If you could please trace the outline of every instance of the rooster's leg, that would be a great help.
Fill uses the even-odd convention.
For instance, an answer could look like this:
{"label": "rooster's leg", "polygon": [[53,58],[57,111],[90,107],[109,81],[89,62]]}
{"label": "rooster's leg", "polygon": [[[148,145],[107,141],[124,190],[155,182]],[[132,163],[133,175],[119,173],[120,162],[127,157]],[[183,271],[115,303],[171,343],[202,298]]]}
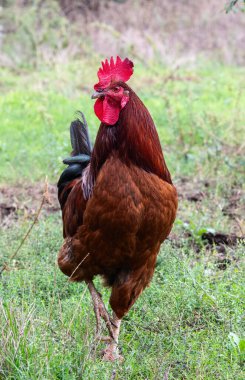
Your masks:
{"label": "rooster's leg", "polygon": [[88,288],[90,292],[93,304],[95,316],[96,318],[96,337],[100,335],[101,333],[101,321],[100,317],[98,301],[98,297],[97,292],[92,281],[87,281]]}
{"label": "rooster's leg", "polygon": [[113,313],[113,322],[112,320],[113,328],[113,338],[107,346],[105,350],[103,350],[103,360],[110,361],[120,360],[121,362],[123,359],[123,357],[119,354],[118,349],[118,340],[120,329],[121,321],[122,320],[118,318],[114,312]]}
{"label": "rooster's leg", "polygon": [[[114,340],[114,330],[112,325],[114,324],[109,315],[102,300],[100,293],[97,291],[92,281],[86,281],[89,290],[92,298],[96,320],[96,338],[103,340],[110,340],[110,339]],[[105,322],[110,335],[110,337],[106,338],[101,337],[101,318],[103,318]]]}

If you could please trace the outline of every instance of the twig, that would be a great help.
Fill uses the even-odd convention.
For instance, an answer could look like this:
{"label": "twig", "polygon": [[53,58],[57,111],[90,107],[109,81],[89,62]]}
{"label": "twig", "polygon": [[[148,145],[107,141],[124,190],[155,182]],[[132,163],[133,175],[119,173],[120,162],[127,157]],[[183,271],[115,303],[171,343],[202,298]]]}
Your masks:
{"label": "twig", "polygon": [[[33,222],[22,239],[19,245],[12,255],[10,256],[9,260],[11,260],[16,257],[22,247],[29,236],[34,226],[38,220],[39,216],[44,205],[46,201],[49,202],[50,202],[48,190],[48,182],[46,177],[45,182],[45,186],[43,196],[39,207],[37,211],[34,219]],[[4,271],[5,270],[7,269],[7,263],[4,263],[0,271],[0,277]]]}
{"label": "twig", "polygon": [[87,253],[87,254],[77,266],[73,271],[69,278],[68,277],[68,281],[71,280],[73,275],[76,271],[81,265],[90,254],[90,252]]}
{"label": "twig", "polygon": [[238,217],[234,217],[235,221],[237,224],[241,232],[242,236],[241,237],[241,241],[244,236],[244,229],[242,224],[242,220],[241,222]]}

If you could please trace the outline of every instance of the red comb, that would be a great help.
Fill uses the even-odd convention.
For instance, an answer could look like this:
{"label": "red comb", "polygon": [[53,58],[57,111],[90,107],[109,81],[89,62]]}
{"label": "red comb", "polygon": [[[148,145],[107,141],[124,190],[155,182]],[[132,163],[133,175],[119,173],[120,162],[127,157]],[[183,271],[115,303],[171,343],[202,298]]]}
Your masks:
{"label": "red comb", "polygon": [[134,65],[133,62],[126,58],[122,61],[122,59],[118,56],[117,55],[116,61],[115,63],[113,57],[111,57],[110,62],[106,59],[103,63],[102,61],[102,67],[100,68],[99,69],[97,74],[99,79],[99,83],[97,83],[94,87],[95,90],[109,86],[111,82],[116,81],[121,81],[125,82],[129,80],[129,79],[133,73],[133,69]]}

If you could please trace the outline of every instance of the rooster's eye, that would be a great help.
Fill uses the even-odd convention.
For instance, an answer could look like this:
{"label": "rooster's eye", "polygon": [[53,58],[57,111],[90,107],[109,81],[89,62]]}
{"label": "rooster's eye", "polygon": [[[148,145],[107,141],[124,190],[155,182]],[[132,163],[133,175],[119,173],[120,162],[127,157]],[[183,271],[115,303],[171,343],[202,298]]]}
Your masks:
{"label": "rooster's eye", "polygon": [[118,86],[117,86],[113,88],[114,93],[115,92],[119,92],[120,91],[120,87]]}

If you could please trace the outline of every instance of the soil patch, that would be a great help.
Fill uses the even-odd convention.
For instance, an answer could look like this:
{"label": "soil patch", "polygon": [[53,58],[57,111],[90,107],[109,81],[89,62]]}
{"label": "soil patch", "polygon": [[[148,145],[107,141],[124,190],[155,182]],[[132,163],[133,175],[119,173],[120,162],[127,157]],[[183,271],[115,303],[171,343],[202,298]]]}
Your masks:
{"label": "soil patch", "polygon": [[[4,185],[0,186],[0,225],[8,225],[15,221],[20,217],[31,217],[35,214],[41,202],[44,190],[44,183],[38,183],[40,182],[32,184],[20,184],[8,186]],[[177,185],[179,199],[186,199],[191,202],[201,202],[207,195],[205,191],[209,185],[208,181],[203,183],[200,181],[194,184],[186,178],[181,178]],[[43,208],[43,212],[49,213],[58,212],[60,209],[59,203],[57,197],[57,186],[49,183],[48,188],[50,203],[46,203]]]}
{"label": "soil patch", "polygon": [[206,181],[202,181],[198,180],[197,182],[190,181],[190,179],[186,177],[182,177],[177,181],[176,185],[175,183],[178,193],[179,200],[180,199],[185,199],[191,202],[198,202],[203,200],[208,195],[207,193],[207,189],[211,186],[210,182]]}
{"label": "soil patch", "polygon": [[[9,227],[15,223],[20,218],[33,218],[37,211],[41,203],[44,190],[44,183],[37,183],[33,184],[25,184],[10,186],[0,186],[0,226],[5,227]],[[239,243],[244,241],[244,238],[231,234],[225,234],[221,232],[215,233],[208,232],[202,234],[201,239],[207,250],[212,250],[214,247],[219,255],[218,262],[220,269],[225,269],[226,265],[229,264],[226,253],[228,247],[234,247]],[[191,202],[201,202],[208,197],[208,188],[214,185],[207,181],[199,181],[196,183],[190,182],[188,178],[183,177],[178,180],[177,187],[179,198]],[[50,202],[44,204],[42,212],[48,214],[61,211],[57,197],[57,187],[53,184],[48,184],[48,190]],[[169,239],[175,247],[181,247],[187,239],[192,247],[198,254],[202,247],[190,233],[186,232],[180,236],[172,233]],[[238,190],[234,189],[231,194],[230,198],[227,199],[227,205],[223,210],[224,214],[228,215],[233,220],[237,214],[237,210],[240,205],[241,194]]]}
{"label": "soil patch", "polygon": [[[13,224],[20,217],[24,217],[28,218],[35,215],[41,203],[43,197],[44,187],[44,183],[35,183],[37,184],[25,185],[25,184],[10,186],[0,186],[0,226],[8,226]],[[44,213],[51,213],[58,212],[60,209],[57,197],[57,190],[56,185],[50,185],[49,183],[48,188],[49,198],[50,202],[44,204],[43,209]]]}
{"label": "soil patch", "polygon": [[231,194],[227,200],[227,204],[224,206],[222,210],[223,214],[228,216],[233,219],[239,218],[242,216],[241,213],[244,215],[245,211],[244,208],[244,204],[242,204],[243,200],[244,194],[243,190],[238,188],[233,188]]}
{"label": "soil patch", "polygon": [[210,245],[211,246],[215,245],[218,246],[225,246],[225,245],[229,246],[233,246],[237,244],[238,242],[242,242],[243,238],[241,237],[239,237],[233,234],[215,233],[209,232],[207,233],[203,233],[202,235],[202,239],[205,243]]}

